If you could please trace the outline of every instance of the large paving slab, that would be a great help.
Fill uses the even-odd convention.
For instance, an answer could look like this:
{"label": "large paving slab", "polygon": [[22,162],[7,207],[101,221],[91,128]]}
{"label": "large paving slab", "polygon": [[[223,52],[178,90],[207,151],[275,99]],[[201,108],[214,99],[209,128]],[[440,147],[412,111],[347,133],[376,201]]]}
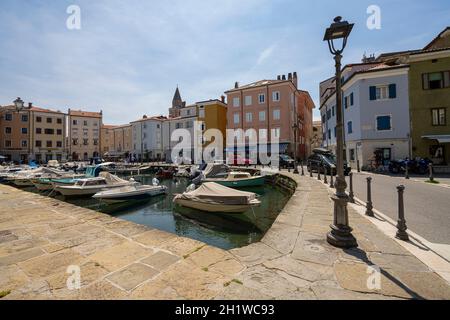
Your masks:
{"label": "large paving slab", "polygon": [[[291,299],[333,299],[450,299],[450,289],[448,283],[395,241],[387,236],[373,224],[349,207],[349,218],[359,245],[358,248],[344,250],[336,248],[327,243],[326,234],[332,221],[331,190],[315,178],[304,177],[284,172],[284,176],[296,182],[298,188],[261,241],[247,246],[226,251],[195,240],[139,225],[67,203],[26,192],[0,184],[0,292],[6,296],[2,299]],[[69,271],[78,266],[80,274],[80,288],[70,289],[68,285],[74,274]]]}

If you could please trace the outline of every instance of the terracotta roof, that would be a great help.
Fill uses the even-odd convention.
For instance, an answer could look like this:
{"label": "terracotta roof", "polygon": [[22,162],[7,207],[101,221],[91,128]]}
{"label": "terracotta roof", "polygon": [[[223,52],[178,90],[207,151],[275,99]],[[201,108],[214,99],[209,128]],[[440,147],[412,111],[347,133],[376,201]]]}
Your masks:
{"label": "terracotta roof", "polygon": [[241,90],[243,90],[257,87],[275,84],[282,83],[292,83],[292,81],[287,79],[288,80],[260,80],[246,85],[240,86],[237,88],[235,88],[225,91],[225,93]]}
{"label": "terracotta roof", "polygon": [[33,106],[30,109],[31,111],[47,113],[55,113],[64,114],[63,112],[59,111],[58,111],[47,109],[42,108]]}
{"label": "terracotta roof", "polygon": [[161,116],[152,116],[150,117],[146,116],[141,118],[137,120],[131,121],[130,124],[133,123],[144,121],[151,120],[155,120],[164,121],[168,119],[166,116],[165,116],[159,115]]}
{"label": "terracotta roof", "polygon": [[117,125],[110,125],[104,124],[103,123],[102,128],[108,129],[112,129],[117,127]]}
{"label": "terracotta roof", "polygon": [[73,116],[88,117],[100,118],[102,117],[102,113],[100,112],[93,112],[78,110],[73,110],[69,109],[69,115]]}

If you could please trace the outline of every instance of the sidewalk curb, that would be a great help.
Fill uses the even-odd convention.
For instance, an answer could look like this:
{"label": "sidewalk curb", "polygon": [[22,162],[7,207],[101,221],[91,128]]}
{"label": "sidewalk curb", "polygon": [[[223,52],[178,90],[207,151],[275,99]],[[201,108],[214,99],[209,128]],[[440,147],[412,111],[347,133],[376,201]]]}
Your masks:
{"label": "sidewalk curb", "polygon": [[[373,208],[373,210],[378,219],[367,216],[364,210],[365,206],[365,202],[354,196],[355,203],[348,203],[359,214],[364,217],[372,223],[382,232],[387,236],[396,242],[418,259],[439,275],[450,284],[450,261],[429,244],[433,244],[410,230],[407,231],[410,237],[410,241],[403,241],[395,238],[395,236],[397,229],[395,221],[381,212]],[[333,190],[332,188],[322,182],[329,190]],[[426,250],[422,248],[419,247],[425,247]]]}

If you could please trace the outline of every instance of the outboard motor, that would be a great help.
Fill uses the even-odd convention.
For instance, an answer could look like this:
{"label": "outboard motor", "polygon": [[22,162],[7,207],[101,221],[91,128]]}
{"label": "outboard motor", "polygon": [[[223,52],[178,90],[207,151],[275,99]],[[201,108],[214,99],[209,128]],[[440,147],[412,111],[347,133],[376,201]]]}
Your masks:
{"label": "outboard motor", "polygon": [[153,178],[152,181],[152,185],[154,186],[158,186],[160,182],[159,181],[157,178]]}

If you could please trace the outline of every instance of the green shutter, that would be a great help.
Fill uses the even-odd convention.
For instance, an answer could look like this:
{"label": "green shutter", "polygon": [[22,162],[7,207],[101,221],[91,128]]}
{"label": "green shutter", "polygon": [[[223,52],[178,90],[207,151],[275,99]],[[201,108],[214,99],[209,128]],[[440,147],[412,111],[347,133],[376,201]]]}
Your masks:
{"label": "green shutter", "polygon": [[389,98],[391,99],[395,99],[396,97],[396,84],[390,84],[389,87]]}
{"label": "green shutter", "polygon": [[370,86],[370,100],[376,100],[376,86]]}

